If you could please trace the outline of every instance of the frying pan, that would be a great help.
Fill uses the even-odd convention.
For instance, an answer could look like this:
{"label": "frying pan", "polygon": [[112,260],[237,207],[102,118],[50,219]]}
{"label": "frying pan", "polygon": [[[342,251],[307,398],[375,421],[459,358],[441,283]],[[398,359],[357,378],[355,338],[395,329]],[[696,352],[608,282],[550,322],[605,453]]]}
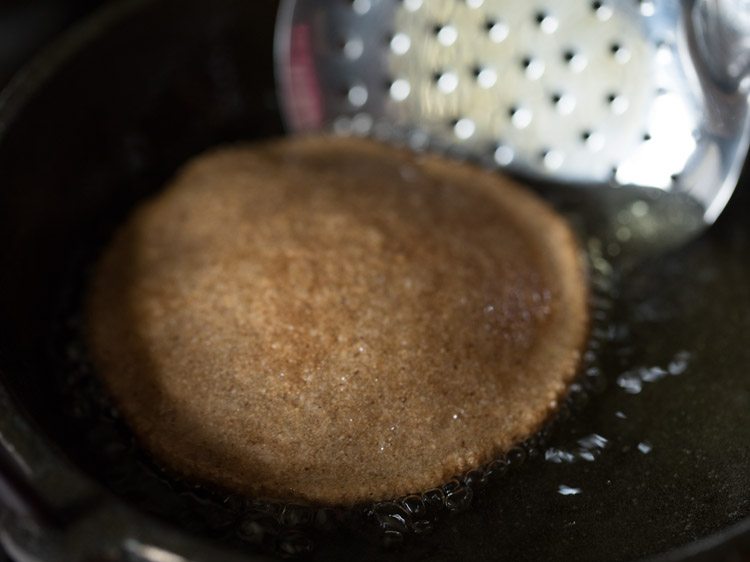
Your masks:
{"label": "frying pan", "polygon": [[[215,144],[282,134],[272,67],[272,40],[276,3],[241,0],[140,0],[112,5],[58,41],[20,74],[0,99],[0,476],[0,543],[18,560],[198,561],[263,559],[269,550],[243,539],[241,515],[207,501],[189,485],[167,477],[127,438],[127,431],[96,397],[95,378],[68,368],[78,352],[67,335],[76,328],[74,304],[85,283],[86,269],[119,222],[137,201],[155,192],[187,158]],[[442,517],[432,534],[409,536],[395,548],[350,529],[319,532],[309,557],[322,560],[640,560],[743,560],[750,552],[750,322],[750,199],[744,176],[728,210],[705,236],[670,254],[643,260],[618,278],[611,314],[599,335],[599,362],[604,384],[557,427],[544,450],[486,485],[467,511]],[[294,554],[294,547],[282,542],[281,554]]]}

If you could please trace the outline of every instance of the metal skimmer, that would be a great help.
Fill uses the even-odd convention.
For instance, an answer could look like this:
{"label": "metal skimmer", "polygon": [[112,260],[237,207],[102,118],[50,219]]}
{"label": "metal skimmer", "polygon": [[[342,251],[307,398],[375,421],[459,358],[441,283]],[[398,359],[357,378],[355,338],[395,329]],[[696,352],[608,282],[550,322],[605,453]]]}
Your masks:
{"label": "metal skimmer", "polygon": [[[747,150],[750,127],[747,93],[750,88],[750,0],[564,0],[288,0],[283,3],[277,30],[277,65],[288,127],[296,132],[329,128],[345,134],[373,135],[420,149],[439,148],[536,180],[575,186],[648,188],[607,196],[608,213],[623,222],[623,209],[635,208],[627,223],[633,232],[651,239],[667,232],[663,224],[678,215],[684,231],[676,236],[678,241],[718,218],[734,188]],[[642,203],[667,193],[681,198],[661,197],[659,204],[644,207]],[[663,213],[648,217],[659,206]]]}

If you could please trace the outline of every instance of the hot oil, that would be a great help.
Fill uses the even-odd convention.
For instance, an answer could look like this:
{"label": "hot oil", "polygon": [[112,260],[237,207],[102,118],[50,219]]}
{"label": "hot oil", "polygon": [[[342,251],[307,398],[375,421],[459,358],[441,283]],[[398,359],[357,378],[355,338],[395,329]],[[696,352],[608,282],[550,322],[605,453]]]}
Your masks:
{"label": "hot oil", "polygon": [[[427,493],[347,510],[296,506],[246,499],[183,480],[163,469],[143,451],[107,399],[86,358],[80,305],[87,278],[85,260],[76,267],[71,291],[66,294],[58,332],[53,343],[60,401],[82,439],[66,445],[70,452],[90,473],[131,503],[188,531],[241,548],[290,555],[312,552],[321,560],[349,560],[367,544],[402,545],[386,554],[390,559],[424,557],[439,560],[465,558],[468,551],[475,560],[547,560],[551,559],[624,560],[655,554],[714,532],[750,514],[750,463],[746,445],[750,440],[750,391],[742,365],[750,364],[743,334],[750,330],[746,309],[750,304],[750,242],[744,208],[740,204],[700,241],[626,271],[611,265],[611,259],[623,251],[624,229],[616,239],[581,235],[594,271],[593,328],[586,356],[587,366],[553,423],[510,454]],[[630,206],[635,218],[644,218],[644,205]],[[623,221],[622,227],[633,228],[633,221]]]}
{"label": "hot oil", "polygon": [[[491,462],[460,475],[440,487],[394,500],[344,509],[289,504],[246,498],[184,479],[161,466],[143,450],[106,395],[87,357],[81,306],[88,275],[84,274],[77,280],[63,314],[56,347],[60,350],[62,397],[67,413],[80,427],[85,439],[84,447],[90,469],[114,491],[142,509],[179,525],[189,531],[245,548],[287,556],[309,553],[335,534],[346,534],[389,547],[400,545],[412,535],[425,536],[438,529],[452,514],[469,511],[476,498],[489,499],[529,463],[549,462],[556,463],[592,462],[606,451],[609,440],[595,433],[578,439],[577,449],[562,448],[557,437],[581,412],[591,398],[602,393],[617,382],[601,365],[601,357],[622,334],[622,328],[613,323],[612,314],[617,298],[617,277],[610,263],[602,254],[602,246],[595,238],[586,245],[590,277],[591,330],[579,375],[555,414],[538,433]],[[561,483],[558,493],[576,495],[580,489]]]}

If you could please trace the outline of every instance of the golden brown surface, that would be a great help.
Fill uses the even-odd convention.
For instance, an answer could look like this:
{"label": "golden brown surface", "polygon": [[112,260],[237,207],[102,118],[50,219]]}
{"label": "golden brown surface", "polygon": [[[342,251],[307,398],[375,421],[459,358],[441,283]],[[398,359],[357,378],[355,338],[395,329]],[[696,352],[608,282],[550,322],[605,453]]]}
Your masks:
{"label": "golden brown surface", "polygon": [[98,371],[141,440],[163,462],[182,473],[250,494],[337,504],[387,498],[428,489],[506,449],[536,431],[553,409],[576,371],[587,330],[587,283],[573,236],[562,219],[538,199],[501,176],[434,157],[419,157],[371,142],[351,139],[300,138],[219,149],[191,161],[165,191],[136,210],[106,251],[94,276],[88,303],[90,346]]}

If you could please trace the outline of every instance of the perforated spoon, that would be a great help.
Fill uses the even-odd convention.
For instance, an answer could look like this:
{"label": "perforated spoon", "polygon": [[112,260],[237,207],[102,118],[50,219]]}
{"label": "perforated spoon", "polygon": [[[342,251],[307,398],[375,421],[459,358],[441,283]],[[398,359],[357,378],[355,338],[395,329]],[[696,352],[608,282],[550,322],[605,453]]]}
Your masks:
{"label": "perforated spoon", "polygon": [[516,0],[284,0],[277,27],[277,67],[287,125],[294,132],[332,128],[343,134],[371,135],[418,149],[440,150],[506,169],[514,175],[543,182],[550,194],[584,208],[613,254],[622,248],[660,249],[682,243],[718,218],[735,187],[748,148],[750,125],[748,106],[750,59],[750,0],[569,0],[564,2]]}

